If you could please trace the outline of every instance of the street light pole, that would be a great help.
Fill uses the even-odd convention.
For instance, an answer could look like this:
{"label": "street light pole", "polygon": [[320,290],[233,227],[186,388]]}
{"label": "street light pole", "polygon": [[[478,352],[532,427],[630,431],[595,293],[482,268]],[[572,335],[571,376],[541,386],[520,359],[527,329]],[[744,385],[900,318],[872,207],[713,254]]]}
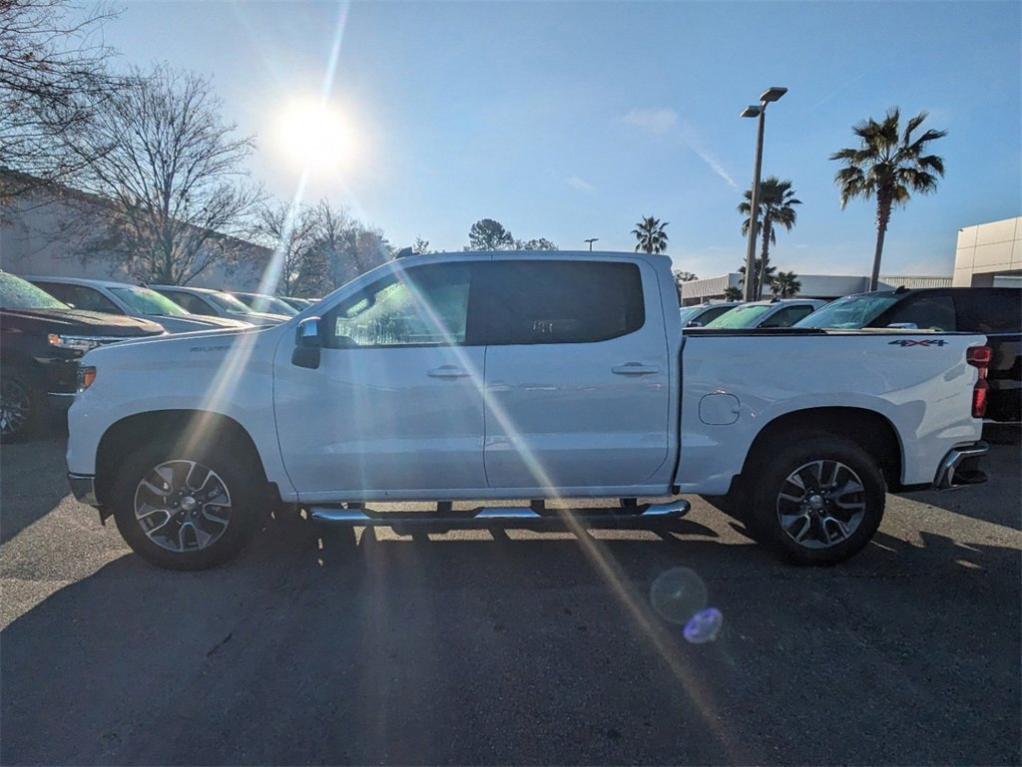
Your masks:
{"label": "street light pole", "polygon": [[588,247],[590,253],[593,249],[593,243],[599,239],[600,238],[588,238],[583,241],[588,244],[589,248]]}
{"label": "street light pole", "polygon": [[768,104],[778,100],[787,92],[787,88],[771,87],[761,95],[759,106],[748,106],[739,115],[743,117],[757,117],[758,121],[756,151],[750,201],[750,219],[747,244],[744,287],[744,300],[748,302],[755,298],[755,287],[758,282],[754,277],[755,250],[758,231],[757,222],[765,122],[765,113]]}

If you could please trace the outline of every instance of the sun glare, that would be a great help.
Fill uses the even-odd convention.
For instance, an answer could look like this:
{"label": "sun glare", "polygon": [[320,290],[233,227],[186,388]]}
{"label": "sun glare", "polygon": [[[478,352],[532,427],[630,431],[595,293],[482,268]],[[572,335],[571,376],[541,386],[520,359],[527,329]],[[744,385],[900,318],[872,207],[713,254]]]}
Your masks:
{"label": "sun glare", "polygon": [[336,106],[314,99],[293,101],[284,107],[277,121],[277,145],[289,161],[312,173],[335,171],[349,164],[353,158],[353,141],[351,127],[344,114]]}

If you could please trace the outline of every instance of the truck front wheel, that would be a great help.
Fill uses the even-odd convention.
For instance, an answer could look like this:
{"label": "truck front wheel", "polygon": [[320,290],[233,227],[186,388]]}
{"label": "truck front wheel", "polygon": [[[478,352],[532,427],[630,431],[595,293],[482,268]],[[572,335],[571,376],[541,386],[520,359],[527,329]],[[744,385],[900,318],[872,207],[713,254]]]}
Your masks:
{"label": "truck front wheel", "polygon": [[750,476],[751,520],[758,538],[798,563],[824,565],[844,561],[862,549],[878,529],[884,512],[886,489],[883,474],[874,459],[857,443],[842,437],[825,435],[791,438],[786,435],[785,446],[767,451]]}
{"label": "truck front wheel", "polygon": [[168,569],[199,570],[216,566],[229,560],[244,546],[258,529],[269,506],[264,490],[266,484],[257,479],[239,451],[228,443],[189,446],[187,438],[168,443],[146,446],[126,456],[122,461],[112,488],[111,498],[116,524],[123,538],[136,553],[152,564]]}

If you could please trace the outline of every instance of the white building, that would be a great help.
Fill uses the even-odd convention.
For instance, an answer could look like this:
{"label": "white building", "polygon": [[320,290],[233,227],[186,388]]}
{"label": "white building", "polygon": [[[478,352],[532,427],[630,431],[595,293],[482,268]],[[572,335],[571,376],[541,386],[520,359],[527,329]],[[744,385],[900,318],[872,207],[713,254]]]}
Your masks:
{"label": "white building", "polygon": [[[799,274],[798,279],[801,284],[800,297],[832,299],[851,294],[869,291],[869,276],[823,275],[807,275]],[[724,298],[725,289],[729,287],[740,288],[742,275],[738,273],[730,273],[720,276],[681,283],[681,300],[683,305],[691,305]],[[892,289],[902,286],[909,288],[946,287],[951,285],[952,277],[920,276],[880,276],[880,289]],[[769,297],[770,291],[768,285],[764,290],[764,297]]]}
{"label": "white building", "polygon": [[[0,269],[17,275],[26,274],[90,278],[135,282],[122,260],[100,252],[90,252],[86,257],[81,247],[81,233],[74,223],[81,207],[111,205],[100,198],[54,184],[41,186],[26,195],[3,201],[7,204],[0,209]],[[232,290],[253,291],[258,289],[262,275],[272,256],[272,250],[240,239],[219,236],[230,243],[235,256],[212,264],[188,284],[192,286]]]}
{"label": "white building", "polygon": [[964,227],[958,230],[953,282],[956,287],[1022,286],[1022,216],[1013,218],[976,225]]}

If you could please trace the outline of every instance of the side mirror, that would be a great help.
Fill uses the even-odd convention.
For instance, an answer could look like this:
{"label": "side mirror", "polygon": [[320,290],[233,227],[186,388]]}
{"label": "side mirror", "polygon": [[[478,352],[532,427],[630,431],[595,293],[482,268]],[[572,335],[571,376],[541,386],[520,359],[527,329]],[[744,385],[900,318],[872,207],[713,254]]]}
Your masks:
{"label": "side mirror", "polygon": [[320,331],[320,317],[309,317],[300,321],[296,330],[296,342],[292,357],[292,365],[313,369],[317,369],[320,364],[322,341]]}
{"label": "side mirror", "polygon": [[687,323],[687,327],[693,327],[691,328],[702,327],[703,323],[697,320],[694,320]]}

